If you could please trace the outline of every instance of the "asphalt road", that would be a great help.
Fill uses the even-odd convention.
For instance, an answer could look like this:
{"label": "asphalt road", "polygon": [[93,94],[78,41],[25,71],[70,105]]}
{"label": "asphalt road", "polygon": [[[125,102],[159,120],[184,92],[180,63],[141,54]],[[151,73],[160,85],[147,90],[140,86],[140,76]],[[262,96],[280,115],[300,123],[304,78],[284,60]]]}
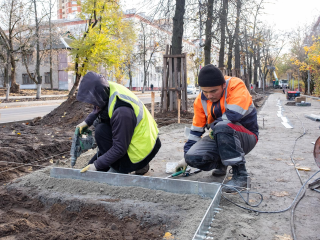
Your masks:
{"label": "asphalt road", "polygon": [[36,117],[42,117],[50,112],[54,109],[60,105],[46,105],[44,106],[36,106],[26,107],[14,108],[0,109],[0,123],[4,123],[11,122],[19,121],[28,120],[32,119]]}
{"label": "asphalt road", "polygon": [[[0,109],[0,124],[11,122],[19,121],[30,120],[37,117],[43,117],[61,104],[54,104],[41,106],[43,105],[34,106],[20,107],[12,108]],[[139,97],[144,104],[152,103],[151,102],[151,98],[149,94],[149,96],[143,95],[139,96]],[[155,102],[160,102],[161,99],[159,95],[157,94],[155,98]],[[188,98],[194,98],[196,97],[198,93],[196,94],[188,94]],[[45,101],[48,102],[50,101]],[[32,103],[31,101],[30,104]]]}

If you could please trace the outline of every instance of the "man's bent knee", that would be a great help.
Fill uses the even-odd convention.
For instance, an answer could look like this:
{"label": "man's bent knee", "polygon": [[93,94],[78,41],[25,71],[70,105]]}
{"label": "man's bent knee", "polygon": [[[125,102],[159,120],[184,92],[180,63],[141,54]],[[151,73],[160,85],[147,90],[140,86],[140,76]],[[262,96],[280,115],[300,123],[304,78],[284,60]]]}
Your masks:
{"label": "man's bent knee", "polygon": [[229,133],[233,134],[234,133],[234,129],[233,129],[225,123],[219,122],[220,123],[216,124],[213,131],[214,131],[214,134],[225,133]]}
{"label": "man's bent knee", "polygon": [[202,156],[203,155],[196,155],[186,154],[185,159],[186,163],[190,166],[196,168],[206,171],[209,171],[217,167],[218,163],[218,159],[220,159],[218,156],[215,158],[206,154]]}

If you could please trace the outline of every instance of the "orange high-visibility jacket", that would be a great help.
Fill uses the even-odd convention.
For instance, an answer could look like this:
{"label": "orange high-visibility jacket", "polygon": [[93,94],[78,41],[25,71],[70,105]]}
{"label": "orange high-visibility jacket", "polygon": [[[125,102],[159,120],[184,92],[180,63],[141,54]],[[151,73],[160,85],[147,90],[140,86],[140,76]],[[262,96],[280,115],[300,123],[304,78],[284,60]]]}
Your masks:
{"label": "orange high-visibility jacket", "polygon": [[194,115],[191,130],[188,139],[194,143],[199,140],[202,135],[205,131],[205,126],[222,121],[227,121],[235,123],[239,123],[258,137],[257,113],[252,101],[252,98],[243,81],[238,78],[225,76],[226,82],[226,88],[219,102],[213,103],[206,98],[202,93],[198,95],[194,102]]}

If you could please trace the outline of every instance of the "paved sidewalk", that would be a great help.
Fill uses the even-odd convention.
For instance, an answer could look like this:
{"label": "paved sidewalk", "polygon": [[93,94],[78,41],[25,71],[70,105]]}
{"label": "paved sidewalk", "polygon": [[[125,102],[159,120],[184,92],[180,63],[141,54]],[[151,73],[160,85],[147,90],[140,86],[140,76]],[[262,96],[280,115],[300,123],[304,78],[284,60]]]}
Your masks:
{"label": "paved sidewalk", "polygon": [[35,101],[19,102],[1,103],[0,104],[0,109],[12,108],[21,107],[39,106],[44,105],[58,105],[65,101],[65,99],[60,99],[62,100],[55,100],[39,101]]}
{"label": "paved sidewalk", "polygon": [[[35,94],[34,96],[9,96],[9,99],[29,99],[36,98]],[[41,98],[45,98],[60,97],[65,97],[69,95],[64,94],[66,95],[41,95]],[[1,101],[2,100],[6,99],[6,97],[0,97]]]}

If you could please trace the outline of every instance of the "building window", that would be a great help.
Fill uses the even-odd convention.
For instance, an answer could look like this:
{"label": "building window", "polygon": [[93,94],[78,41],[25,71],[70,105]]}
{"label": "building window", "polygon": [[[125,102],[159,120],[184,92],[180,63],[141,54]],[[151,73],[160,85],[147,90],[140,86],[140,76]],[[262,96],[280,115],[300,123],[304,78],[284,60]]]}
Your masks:
{"label": "building window", "polygon": [[77,10],[77,7],[72,7],[72,10]]}
{"label": "building window", "polygon": [[72,1],[73,6],[74,5],[77,5],[77,2],[76,1]]}
{"label": "building window", "polygon": [[[22,84],[34,84],[33,80],[30,78],[28,74],[22,74],[22,80],[23,80]],[[31,74],[32,78],[34,75],[32,72]]]}
{"label": "building window", "polygon": [[31,64],[33,61],[33,54],[31,53],[26,53],[24,56],[24,60],[27,64]]}
{"label": "building window", "polygon": [[45,84],[50,84],[51,83],[50,78],[50,72],[45,72]]}

